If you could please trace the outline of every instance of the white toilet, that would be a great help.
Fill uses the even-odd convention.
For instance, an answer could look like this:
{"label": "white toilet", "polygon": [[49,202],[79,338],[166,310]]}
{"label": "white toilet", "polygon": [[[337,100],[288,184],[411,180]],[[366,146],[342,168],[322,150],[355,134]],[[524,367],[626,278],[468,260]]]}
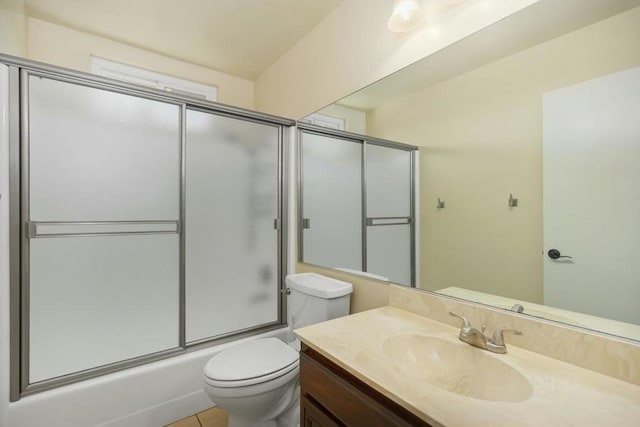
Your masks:
{"label": "white toilet", "polygon": [[[288,344],[276,338],[262,338],[236,345],[217,354],[206,365],[204,371],[204,388],[214,403],[229,412],[229,427],[296,427],[299,422],[299,341],[294,338]],[[291,330],[315,323],[347,315],[349,311],[350,295],[353,289],[351,284],[313,273],[287,275],[286,284],[290,291],[287,302],[288,323]]]}

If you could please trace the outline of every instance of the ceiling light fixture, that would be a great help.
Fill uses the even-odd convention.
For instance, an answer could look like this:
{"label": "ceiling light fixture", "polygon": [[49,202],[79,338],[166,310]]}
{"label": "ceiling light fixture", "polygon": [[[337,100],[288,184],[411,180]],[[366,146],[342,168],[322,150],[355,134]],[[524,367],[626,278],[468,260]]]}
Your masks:
{"label": "ceiling light fixture", "polygon": [[394,6],[392,14],[387,22],[388,29],[394,32],[406,32],[414,30],[424,23],[425,17],[418,0],[394,0]]}

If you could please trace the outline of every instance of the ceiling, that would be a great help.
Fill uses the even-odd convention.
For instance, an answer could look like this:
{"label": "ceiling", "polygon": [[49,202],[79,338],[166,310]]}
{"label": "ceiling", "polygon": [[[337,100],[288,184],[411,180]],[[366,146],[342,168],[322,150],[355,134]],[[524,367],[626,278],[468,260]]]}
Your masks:
{"label": "ceiling", "polygon": [[503,20],[481,30],[476,33],[397,72],[341,100],[336,104],[362,111],[369,111],[403,97],[410,96],[414,93],[502,58],[565,34],[635,7],[640,7],[640,0],[540,0],[530,6]]}
{"label": "ceiling", "polygon": [[25,13],[30,16],[84,32],[96,35],[247,79],[254,80],[274,62],[340,4],[341,0],[100,0],[24,0]]}

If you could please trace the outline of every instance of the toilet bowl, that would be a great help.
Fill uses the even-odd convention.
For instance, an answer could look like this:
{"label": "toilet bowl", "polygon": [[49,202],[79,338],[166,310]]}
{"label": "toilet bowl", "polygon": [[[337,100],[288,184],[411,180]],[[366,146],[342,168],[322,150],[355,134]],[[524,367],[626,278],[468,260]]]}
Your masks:
{"label": "toilet bowl", "polygon": [[207,364],[205,368],[204,388],[215,403],[229,412],[231,426],[242,426],[269,427],[278,425],[276,418],[296,405],[296,396],[298,392],[298,352],[277,338],[265,338],[251,341],[234,346],[213,357]]}
{"label": "toilet bowl", "polygon": [[[203,387],[215,404],[229,412],[229,427],[296,427],[299,422],[299,342],[295,339],[288,343],[276,338],[272,337],[253,340],[233,346],[215,355],[205,366]],[[288,322],[291,329],[346,315],[349,310],[349,299],[352,288],[351,284],[312,273],[304,273],[287,276],[286,283],[290,290],[288,301]]]}

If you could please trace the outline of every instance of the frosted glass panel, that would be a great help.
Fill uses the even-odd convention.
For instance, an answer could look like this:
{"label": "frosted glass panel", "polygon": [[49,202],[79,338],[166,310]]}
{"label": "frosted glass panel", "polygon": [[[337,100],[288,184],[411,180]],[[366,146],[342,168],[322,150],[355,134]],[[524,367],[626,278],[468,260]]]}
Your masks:
{"label": "frosted glass panel", "polygon": [[403,150],[367,144],[366,148],[367,170],[367,217],[389,217],[410,216],[411,212],[411,152]]}
{"label": "frosted glass panel", "polygon": [[411,285],[411,276],[410,225],[391,225],[389,226],[376,226],[367,228],[367,271],[376,274],[387,277],[392,282],[409,286]]}
{"label": "frosted glass panel", "polygon": [[279,127],[272,126],[195,111],[187,111],[186,172],[186,336],[188,342],[219,335],[267,323],[277,321],[279,289],[277,232],[274,228],[274,220],[277,216],[278,190],[278,161]]}
{"label": "frosted glass panel", "polygon": [[34,239],[30,241],[30,383],[172,348],[178,347],[179,291],[179,252],[178,235],[157,236],[52,238]]}
{"label": "frosted glass panel", "polygon": [[178,218],[179,211],[180,147],[179,106],[39,77],[30,76],[29,83],[30,219],[38,221],[165,220]]}
{"label": "frosted glass panel", "polygon": [[362,270],[362,144],[340,139],[303,132],[301,141],[302,169],[302,215],[309,220],[309,228],[303,229],[303,261],[310,263],[329,267]]}

